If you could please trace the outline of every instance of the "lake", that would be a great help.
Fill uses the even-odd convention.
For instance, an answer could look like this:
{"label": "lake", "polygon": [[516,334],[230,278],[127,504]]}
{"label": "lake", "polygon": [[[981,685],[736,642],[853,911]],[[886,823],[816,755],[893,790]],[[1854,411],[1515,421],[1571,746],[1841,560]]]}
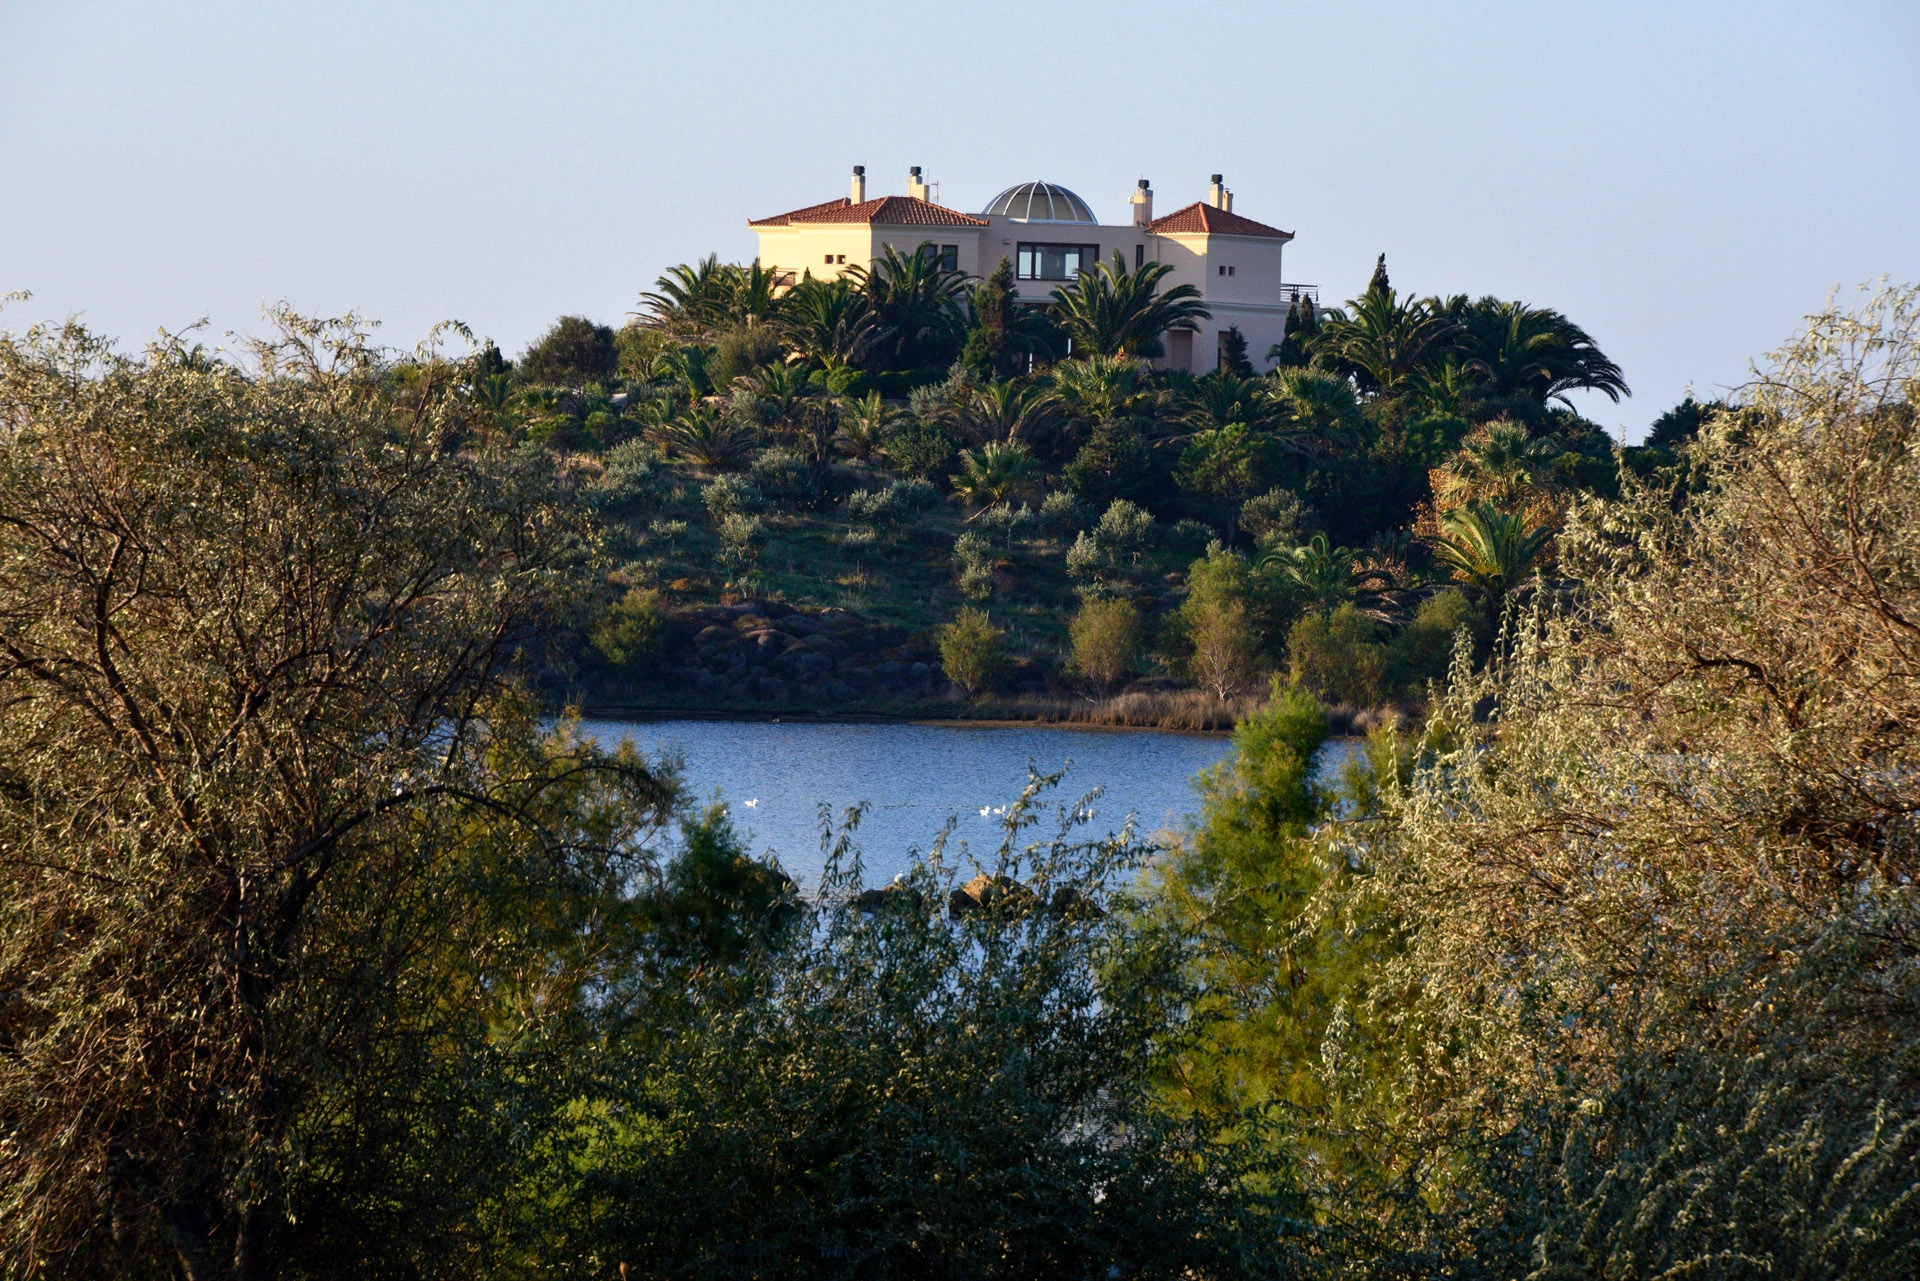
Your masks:
{"label": "lake", "polygon": [[[650,721],[585,721],[581,730],[610,746],[625,736],[650,756],[664,749],[681,757],[690,793],[698,800],[722,798],[756,854],[771,853],[803,885],[816,884],[822,864],[818,810],[823,801],[838,815],[862,800],[871,806],[858,829],[868,883],[884,882],[910,865],[915,851],[924,851],[950,817],[957,821],[948,860],[960,864],[958,844],[964,841],[984,860],[998,847],[1001,820],[993,811],[1018,798],[1030,762],[1042,772],[1067,771],[1052,801],[1071,805],[1094,788],[1104,789],[1083,832],[1090,837],[1118,831],[1132,814],[1143,837],[1178,826],[1196,807],[1191,779],[1226,755],[1232,746],[1227,736],[1041,725],[968,725],[964,723],[836,723],[683,719]],[[1038,831],[1052,831],[1051,815]],[[1335,743],[1339,757],[1351,748]]]}

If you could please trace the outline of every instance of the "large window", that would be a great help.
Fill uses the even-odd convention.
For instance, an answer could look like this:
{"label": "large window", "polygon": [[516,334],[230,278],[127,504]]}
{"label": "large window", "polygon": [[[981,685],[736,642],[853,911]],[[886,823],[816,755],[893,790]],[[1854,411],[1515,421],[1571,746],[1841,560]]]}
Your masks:
{"label": "large window", "polygon": [[1017,277],[1023,280],[1071,281],[1083,270],[1091,271],[1099,261],[1099,247],[1095,245],[1038,243],[1020,242],[1017,247]]}

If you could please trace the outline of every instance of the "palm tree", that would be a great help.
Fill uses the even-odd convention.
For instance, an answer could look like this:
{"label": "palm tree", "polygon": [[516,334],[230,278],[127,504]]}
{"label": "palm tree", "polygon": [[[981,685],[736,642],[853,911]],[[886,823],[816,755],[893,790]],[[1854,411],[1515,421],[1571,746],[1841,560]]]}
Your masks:
{"label": "palm tree", "polygon": [[733,291],[733,277],[739,272],[737,267],[719,262],[717,255],[710,255],[693,265],[683,264],[674,267],[656,280],[656,292],[642,293],[643,314],[647,322],[682,340],[703,339],[709,336],[720,320],[726,299]]}
{"label": "palm tree", "polygon": [[1441,532],[1432,544],[1436,560],[1450,568],[1456,578],[1484,592],[1491,612],[1497,617],[1503,599],[1543,556],[1554,534],[1548,526],[1531,527],[1523,513],[1505,511],[1488,502],[1478,502],[1444,513]]}
{"label": "palm tree", "polygon": [[1619,367],[1601,352],[1588,334],[1558,311],[1486,297],[1457,309],[1460,326],[1453,343],[1462,356],[1462,371],[1481,375],[1498,397],[1524,396],[1543,404],[1554,398],[1567,403],[1566,392],[1578,389],[1599,391],[1617,403],[1621,396],[1630,394]]}
{"label": "palm tree", "polygon": [[860,399],[849,401],[840,419],[839,440],[852,458],[866,463],[881,450],[901,416],[898,409],[887,404],[877,390]]}
{"label": "palm tree", "polygon": [[1290,420],[1301,439],[1324,451],[1334,451],[1355,446],[1360,442],[1363,420],[1361,407],[1350,380],[1345,376],[1325,370],[1306,368],[1282,369],[1271,376],[1269,395],[1277,408]]}
{"label": "palm tree", "polygon": [[1532,436],[1524,425],[1506,420],[1490,424],[1469,435],[1444,468],[1472,497],[1510,505],[1523,501],[1531,493],[1547,493],[1555,488],[1552,471],[1553,460],[1562,452],[1559,440],[1552,436]]}
{"label": "palm tree", "polygon": [[723,471],[738,468],[756,443],[755,432],[711,400],[691,404],[672,416],[664,416],[647,429],[646,438],[709,469]]}
{"label": "palm tree", "polygon": [[1365,388],[1390,397],[1416,384],[1444,352],[1444,342],[1460,328],[1460,322],[1447,315],[1436,299],[1402,298],[1389,289],[1370,289],[1348,304],[1350,312],[1337,316],[1329,311],[1315,342],[1315,353],[1332,360],[1337,367],[1357,376]]}
{"label": "palm tree", "polygon": [[864,296],[881,332],[875,343],[876,354],[883,354],[899,367],[918,368],[952,359],[965,329],[965,317],[962,305],[967,279],[963,272],[943,266],[937,246],[925,241],[912,254],[902,254],[892,245],[883,246],[882,256],[871,267],[849,266],[844,277]]}
{"label": "palm tree", "polygon": [[1058,411],[1058,404],[1041,389],[1031,385],[1007,380],[994,382],[973,391],[960,405],[957,424],[966,436],[980,441],[1010,441],[1029,438],[1042,429]]}
{"label": "palm tree", "polygon": [[961,455],[964,471],[951,477],[956,492],[969,501],[982,504],[984,510],[1001,504],[1026,484],[1034,471],[1033,459],[1025,444],[1019,441],[1007,442],[993,441]]}
{"label": "palm tree", "polygon": [[1183,283],[1159,294],[1159,282],[1174,269],[1169,264],[1149,262],[1129,271],[1120,250],[1115,250],[1111,262],[1101,263],[1095,271],[1082,270],[1075,282],[1052,293],[1057,321],[1080,352],[1104,356],[1157,357],[1165,354],[1160,338],[1171,329],[1194,329],[1198,320],[1211,318],[1197,287]]}
{"label": "palm tree", "polygon": [[794,353],[829,370],[860,366],[884,334],[865,295],[847,279],[815,280],[809,273],[785,296],[780,324],[781,333]]}
{"label": "palm tree", "polygon": [[1279,409],[1263,380],[1221,372],[1193,381],[1181,422],[1199,431],[1211,431],[1238,424],[1258,429],[1268,427],[1277,416]]}
{"label": "palm tree", "polygon": [[1278,576],[1323,611],[1328,613],[1391,580],[1385,570],[1369,565],[1360,565],[1360,554],[1350,548],[1330,546],[1326,534],[1315,534],[1307,543],[1290,548],[1274,549],[1260,559],[1259,568],[1276,570]]}
{"label": "palm tree", "polygon": [[1096,356],[1060,362],[1049,370],[1052,399],[1071,416],[1086,422],[1108,422],[1131,416],[1155,395],[1147,365],[1132,356]]}

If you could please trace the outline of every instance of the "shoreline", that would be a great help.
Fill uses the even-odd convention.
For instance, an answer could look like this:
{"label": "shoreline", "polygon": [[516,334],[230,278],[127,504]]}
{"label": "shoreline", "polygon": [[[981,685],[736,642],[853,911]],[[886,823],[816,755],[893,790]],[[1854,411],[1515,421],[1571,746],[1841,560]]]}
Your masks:
{"label": "shoreline", "polygon": [[577,710],[581,719],[633,723],[687,720],[770,723],[915,725],[974,728],[1041,728],[1118,733],[1135,732],[1162,733],[1214,738],[1230,738],[1232,729],[1061,719],[1056,717],[942,716],[909,713],[893,714],[876,712],[795,710],[776,713],[731,709],[697,709],[611,705],[583,705]]}

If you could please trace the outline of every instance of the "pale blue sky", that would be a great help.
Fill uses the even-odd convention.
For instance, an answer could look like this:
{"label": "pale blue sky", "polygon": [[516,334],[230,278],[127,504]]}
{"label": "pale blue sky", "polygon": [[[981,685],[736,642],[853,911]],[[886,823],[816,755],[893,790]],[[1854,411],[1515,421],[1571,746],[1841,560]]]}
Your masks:
{"label": "pale blue sky", "polygon": [[922,164],[950,205],[975,210],[1006,184],[1041,176],[1078,190],[1104,221],[1121,220],[1135,178],[1151,177],[1163,211],[1203,196],[1208,173],[1225,172],[1239,212],[1296,231],[1287,274],[1342,299],[1361,289],[1381,249],[1401,289],[1497,294],[1564,309],[1621,363],[1636,396],[1581,405],[1602,423],[1636,436],[1692,382],[1704,394],[1743,378],[1748,358],[1782,341],[1831,288],[1883,275],[1920,280],[1920,4],[1903,3],[1482,5],[1025,3],[624,4],[18,4],[0,0],[0,288],[34,292],[0,317],[7,328],[75,314],[129,345],[208,316],[214,334],[260,331],[263,305],[282,299],[319,314],[356,308],[383,320],[386,341],[411,346],[436,319],[460,318],[513,354],[562,312],[618,323],[662,268],[712,251],[745,260],[756,246],[745,219],[842,194],[850,165],[866,164],[873,194],[904,190],[907,165]]}

